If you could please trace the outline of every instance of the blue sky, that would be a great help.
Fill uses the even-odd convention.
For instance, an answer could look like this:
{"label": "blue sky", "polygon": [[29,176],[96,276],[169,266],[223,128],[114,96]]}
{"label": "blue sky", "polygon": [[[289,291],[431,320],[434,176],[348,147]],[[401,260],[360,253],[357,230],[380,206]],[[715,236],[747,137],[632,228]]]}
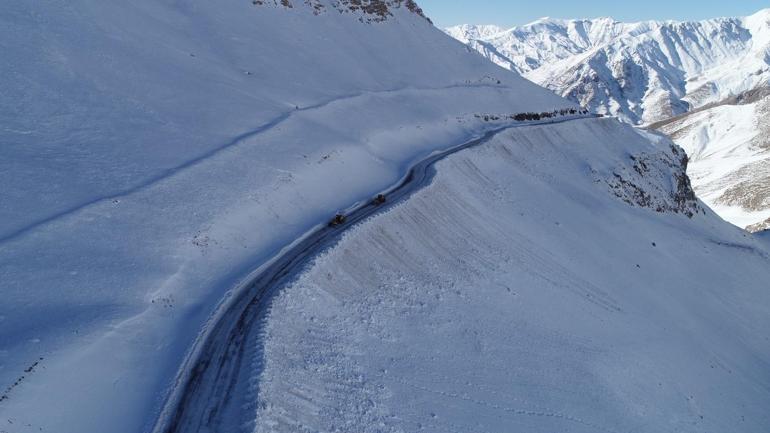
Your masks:
{"label": "blue sky", "polygon": [[497,24],[505,27],[524,24],[545,16],[557,18],[590,18],[602,16],[611,16],[622,21],[634,21],[652,19],[692,20],[725,16],[746,16],[764,8],[770,8],[770,0],[707,0],[703,1],[687,0],[638,0],[634,1],[612,0],[417,0],[420,5],[438,26],[444,27],[462,23],[481,24]]}

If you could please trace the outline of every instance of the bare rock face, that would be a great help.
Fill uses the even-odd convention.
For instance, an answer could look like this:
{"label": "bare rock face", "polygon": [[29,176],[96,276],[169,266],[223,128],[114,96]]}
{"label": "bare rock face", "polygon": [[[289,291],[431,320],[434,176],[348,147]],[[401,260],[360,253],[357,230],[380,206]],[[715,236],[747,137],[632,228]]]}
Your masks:
{"label": "bare rock face", "polygon": [[766,159],[755,163],[748,164],[733,174],[735,180],[717,200],[717,203],[728,206],[738,206],[747,211],[759,211],[770,208],[770,159]]}
{"label": "bare rock face", "polygon": [[669,213],[683,214],[691,218],[700,213],[705,213],[696,196],[687,173],[688,157],[681,148],[672,144],[668,150],[653,154],[644,153],[630,156],[631,162],[628,166],[620,167],[612,172],[612,177],[604,180],[607,184],[612,194],[630,205],[640,207],[652,209],[660,213]]}
{"label": "bare rock face", "polygon": [[341,13],[351,13],[360,14],[360,20],[367,23],[378,22],[382,22],[393,16],[392,10],[403,7],[411,12],[429,20],[425,15],[423,11],[414,0],[333,0],[329,1],[319,0],[253,0],[253,4],[261,6],[276,6],[288,8],[294,8],[295,4],[312,8],[314,14],[318,15],[325,12],[330,9],[335,10]]}
{"label": "bare rock face", "polygon": [[694,180],[694,187],[700,198],[720,214],[727,215],[734,224],[754,231],[763,224],[770,209],[770,120],[770,85],[761,87],[732,97],[725,100],[651,126],[667,134],[685,149],[692,159],[689,174]]}
{"label": "bare rock face", "polygon": [[766,237],[766,238],[770,239],[770,218],[769,218],[763,222],[747,227],[747,230],[754,233],[760,233]]}

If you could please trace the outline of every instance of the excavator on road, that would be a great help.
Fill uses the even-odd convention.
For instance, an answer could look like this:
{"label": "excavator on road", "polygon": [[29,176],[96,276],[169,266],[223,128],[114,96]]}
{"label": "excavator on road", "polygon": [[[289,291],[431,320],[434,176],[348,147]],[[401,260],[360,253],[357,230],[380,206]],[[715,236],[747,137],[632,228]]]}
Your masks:
{"label": "excavator on road", "polygon": [[[331,227],[337,227],[343,224],[347,221],[347,216],[342,212],[338,212],[328,224]],[[370,203],[375,206],[380,206],[387,202],[387,197],[383,194],[379,194],[372,199]]]}
{"label": "excavator on road", "polygon": [[386,196],[383,194],[379,194],[372,200],[372,204],[376,206],[378,206],[384,204],[387,200]]}
{"label": "excavator on road", "polygon": [[347,221],[347,216],[341,212],[336,214],[334,218],[329,222],[329,226],[331,227],[335,227],[339,226],[343,224]]}

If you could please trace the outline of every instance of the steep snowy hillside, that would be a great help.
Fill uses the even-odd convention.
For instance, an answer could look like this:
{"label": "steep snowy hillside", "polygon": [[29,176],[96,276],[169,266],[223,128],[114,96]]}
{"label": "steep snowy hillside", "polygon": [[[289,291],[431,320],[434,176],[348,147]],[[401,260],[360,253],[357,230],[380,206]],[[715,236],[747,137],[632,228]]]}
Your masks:
{"label": "steep snowy hillside", "polygon": [[492,64],[432,27],[411,1],[317,1],[261,2],[71,0],[34,2],[4,2],[0,7],[0,72],[4,78],[0,88],[0,268],[0,429],[7,432],[134,433],[149,430],[187,351],[225,294],[283,247],[345,207],[396,182],[412,160],[499,127],[474,116],[478,113],[510,113],[558,109],[571,104]]}
{"label": "steep snowy hillside", "polygon": [[766,89],[757,93],[754,98],[732,101],[659,123],[652,126],[668,134],[687,151],[691,161],[689,172],[699,196],[726,219],[741,227],[754,231],[770,228],[770,138],[770,123],[768,119],[770,112],[770,98]]}
{"label": "steep snowy hillside", "polygon": [[[526,432],[530,433],[663,432],[762,432],[770,430],[770,328],[769,251],[748,235],[682,197],[680,151],[658,137],[655,145],[614,120],[603,119],[509,130],[485,145],[440,161],[434,183],[404,204],[351,230],[337,246],[319,258],[298,280],[278,293],[262,326],[251,340],[255,346],[249,367],[251,391],[242,402],[244,432]],[[692,218],[669,211],[657,212],[657,206],[694,211]],[[637,199],[646,195],[656,204],[643,207]]]}
{"label": "steep snowy hillside", "polygon": [[592,48],[608,42],[626,31],[626,26],[609,18],[603,18],[594,20],[568,21],[544,18],[526,26],[505,30],[496,26],[480,25],[463,25],[447,28],[446,33],[462,42],[478,48],[484,47],[496,55],[489,58],[502,66],[520,73],[526,74],[545,65],[581,54]]}
{"label": "steep snowy hillside", "polygon": [[[411,0],[178,0],[45,0],[1,4],[0,183],[0,256],[0,433],[233,433],[263,431],[345,432],[420,431],[641,431],[766,431],[770,387],[768,251],[757,239],[724,223],[696,199],[685,173],[686,155],[664,137],[576,113],[575,105],[491,63],[433,27]],[[424,188],[390,202],[377,194],[409,180]],[[290,252],[307,243],[325,252],[308,267]],[[199,358],[217,329],[233,330],[215,343],[220,358]],[[433,167],[419,164],[474,142],[478,150],[458,153]],[[351,210],[363,207],[380,213],[356,226]],[[264,278],[271,289],[263,298],[243,297]],[[227,315],[244,299],[248,315]],[[328,244],[313,236],[330,233]]]}
{"label": "steep snowy hillside", "polygon": [[623,23],[607,18],[588,20],[565,20],[543,19],[528,25],[490,34],[470,25],[447,29],[449,34],[476,48],[498,64],[521,73],[527,78],[600,113],[612,114],[634,123],[647,123],[665,119],[768,83],[770,73],[770,8],[747,18],[723,18],[694,22],[657,22]]}
{"label": "steep snowy hillside", "polygon": [[696,22],[659,22],[621,23],[608,18],[589,20],[563,20],[543,19],[529,25],[502,32],[483,32],[470,25],[446,30],[449,34],[468,44],[499,65],[522,73],[525,77],[597,112],[616,116],[636,124],[647,124],[669,133],[692,156],[691,174],[696,189],[706,202],[732,223],[755,231],[770,224],[770,190],[767,186],[770,172],[766,134],[767,103],[759,101],[767,96],[770,76],[770,8],[744,18],[722,18]]}
{"label": "steep snowy hillside", "polygon": [[448,34],[464,43],[467,43],[474,40],[485,40],[505,31],[505,29],[495,25],[461,25],[445,29]]}

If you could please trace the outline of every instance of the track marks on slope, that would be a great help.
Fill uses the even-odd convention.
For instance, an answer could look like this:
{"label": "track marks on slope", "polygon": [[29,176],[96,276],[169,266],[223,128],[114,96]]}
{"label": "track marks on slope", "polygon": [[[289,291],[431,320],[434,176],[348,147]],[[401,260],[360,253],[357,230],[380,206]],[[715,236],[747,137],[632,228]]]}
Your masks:
{"label": "track marks on slope", "polygon": [[38,368],[40,364],[45,358],[41,357],[32,363],[24,370],[24,374],[20,375],[15,381],[15,382],[8,386],[2,394],[0,394],[0,403],[10,399],[10,396],[13,390],[19,386]]}
{"label": "track marks on slope", "polygon": [[[238,289],[209,323],[180,371],[177,382],[155,427],[156,432],[185,431],[190,428],[215,428],[223,421],[230,427],[233,419],[241,417],[239,408],[249,407],[248,403],[236,402],[234,410],[232,398],[244,395],[259,396],[263,384],[256,380],[265,364],[264,358],[251,361],[250,377],[244,377],[243,358],[264,357],[264,349],[254,345],[249,336],[257,334],[258,341],[264,341],[264,312],[272,303],[275,295],[305,269],[307,263],[319,253],[338,243],[345,230],[411,197],[419,189],[431,183],[435,172],[434,163],[459,151],[485,143],[501,132],[513,128],[528,127],[539,124],[554,124],[585,119],[591,116],[572,116],[561,119],[501,126],[476,139],[429,156],[412,167],[399,183],[387,191],[388,200],[385,206],[377,206],[367,203],[351,207],[347,222],[337,227],[319,226],[289,246],[280,254],[257,271]],[[451,266],[467,268],[469,275],[480,275],[472,264],[475,258],[460,259]],[[412,221],[405,222],[406,227],[436,223],[427,214],[421,214]],[[466,224],[456,228],[468,238],[474,238],[473,228]],[[242,393],[244,382],[250,383],[251,389]],[[407,301],[406,307],[420,308],[419,302],[411,304]],[[436,248],[446,250],[452,246],[435,244]],[[427,246],[436,240],[425,237],[424,241]],[[200,413],[208,413],[212,415],[201,418]],[[479,218],[481,216],[468,213],[469,217]],[[246,346],[250,346],[253,354],[248,353]],[[461,292],[457,289],[452,292],[460,296]],[[466,206],[462,211],[471,212]],[[444,200],[445,205],[452,200]]]}
{"label": "track marks on slope", "polygon": [[470,397],[460,393],[436,390],[429,387],[391,378],[393,381],[421,392],[432,394],[448,399],[454,399],[471,403],[477,406],[518,416],[545,418],[553,418],[583,425],[595,430],[610,433],[619,433],[619,432],[582,419],[574,416],[547,409],[537,410],[522,409],[498,404],[484,400]]}
{"label": "track marks on slope", "polygon": [[380,91],[362,91],[332,98],[315,104],[297,108],[283,113],[255,128],[242,133],[198,156],[173,167],[167,169],[129,188],[73,205],[68,208],[32,222],[22,227],[0,236],[0,245],[17,239],[41,227],[94,206],[107,203],[114,203],[134,194],[141,192],[188,169],[192,168],[250,139],[272,130],[281,125],[294,116],[300,113],[319,110],[336,103],[352,100],[367,96],[385,95],[408,91],[424,92],[446,90],[462,88],[501,88],[505,86],[482,83],[478,84],[456,84],[440,87],[417,88],[408,86]]}

